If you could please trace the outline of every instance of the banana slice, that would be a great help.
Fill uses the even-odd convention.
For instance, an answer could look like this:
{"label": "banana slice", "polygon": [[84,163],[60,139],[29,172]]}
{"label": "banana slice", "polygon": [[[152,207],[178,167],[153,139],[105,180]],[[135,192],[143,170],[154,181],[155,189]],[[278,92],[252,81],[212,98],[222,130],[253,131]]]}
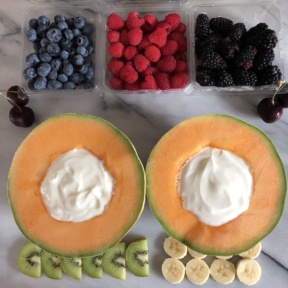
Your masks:
{"label": "banana slice", "polygon": [[214,280],[219,283],[224,284],[228,284],[232,282],[234,280],[235,276],[235,267],[233,263],[227,260],[223,259],[215,259],[211,265],[210,268],[210,273]]}
{"label": "banana slice", "polygon": [[175,239],[171,237],[169,237],[165,239],[164,244],[164,249],[167,254],[171,257],[179,259],[181,259],[185,257],[187,253],[187,246],[181,243]]}
{"label": "banana slice", "polygon": [[206,257],[207,255],[199,253],[200,252],[197,252],[194,250],[190,248],[188,248],[188,253],[194,258],[198,259],[202,259]]}
{"label": "banana slice", "polygon": [[254,259],[258,257],[262,249],[262,247],[261,242],[258,242],[257,244],[248,250],[239,254],[239,256],[244,257],[242,258]]}
{"label": "banana slice", "polygon": [[228,255],[230,256],[215,256],[216,258],[221,259],[227,260],[233,257],[233,255]]}
{"label": "banana slice", "polygon": [[188,280],[194,284],[198,285],[202,285],[203,284],[208,280],[210,272],[209,266],[202,260],[198,259],[191,259],[186,265],[186,273]]}
{"label": "banana slice", "polygon": [[185,267],[181,261],[179,259],[175,258],[168,258],[163,262],[162,267],[162,273],[165,279],[169,282],[173,284],[175,284],[179,283],[184,279],[185,273]]}
{"label": "banana slice", "polygon": [[261,276],[261,268],[259,264],[256,260],[248,259],[242,259],[237,263],[236,268],[236,274],[239,281],[247,285],[252,285],[256,284],[259,280]]}

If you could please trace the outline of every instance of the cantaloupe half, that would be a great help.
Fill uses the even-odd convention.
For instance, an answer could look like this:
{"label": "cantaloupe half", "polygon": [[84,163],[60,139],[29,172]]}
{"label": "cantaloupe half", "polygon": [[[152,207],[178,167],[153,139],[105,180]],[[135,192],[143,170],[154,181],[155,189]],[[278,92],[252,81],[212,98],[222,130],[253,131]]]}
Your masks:
{"label": "cantaloupe half", "polygon": [[[33,130],[22,143],[16,152],[12,162],[8,178],[8,197],[16,223],[25,236],[34,243],[50,253],[66,257],[80,257],[100,254],[119,242],[138,219],[143,209],[145,200],[145,171],[133,145],[125,135],[110,123],[98,117],[78,114],[61,114],[45,121]],[[75,148],[85,148],[103,161],[106,169],[115,180],[113,195],[108,207],[104,213],[89,220],[81,222],[71,222],[59,221],[51,217],[44,204],[40,192],[40,186],[48,168],[56,157]]]}
{"label": "cantaloupe half", "polygon": [[[177,125],[165,134],[156,145],[149,156],[146,169],[147,189],[147,196],[150,207],[153,213],[168,234],[193,249],[201,253],[211,255],[235,255],[250,248],[271,232],[278,222],[283,212],[287,186],[285,172],[280,158],[273,144],[265,134],[255,127],[233,117],[222,115],[205,115],[185,120]],[[227,150],[244,159],[251,169],[253,180],[253,190],[249,208],[233,220],[220,226],[210,226],[203,223],[191,212],[183,208],[177,185],[180,169],[190,157],[198,152],[203,148],[208,146]]]}

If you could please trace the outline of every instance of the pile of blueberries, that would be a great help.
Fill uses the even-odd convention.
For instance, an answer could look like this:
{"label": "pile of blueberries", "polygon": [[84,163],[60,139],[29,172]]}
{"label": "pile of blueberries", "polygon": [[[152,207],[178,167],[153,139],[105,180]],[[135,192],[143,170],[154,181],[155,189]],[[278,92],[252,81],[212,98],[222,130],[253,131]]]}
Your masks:
{"label": "pile of blueberries", "polygon": [[26,56],[26,61],[27,67],[23,72],[23,76],[28,82],[29,89],[34,90],[53,89],[51,90],[66,89],[74,89],[78,86],[82,86],[85,89],[90,89],[94,87],[94,73],[92,57],[94,53],[94,44],[91,38],[94,31],[94,25],[88,22],[86,18],[81,16],[73,18],[67,18],[63,15],[56,15],[53,22],[46,16],[39,16],[38,19],[34,18],[30,19],[27,31],[27,40],[33,44],[34,52]]}

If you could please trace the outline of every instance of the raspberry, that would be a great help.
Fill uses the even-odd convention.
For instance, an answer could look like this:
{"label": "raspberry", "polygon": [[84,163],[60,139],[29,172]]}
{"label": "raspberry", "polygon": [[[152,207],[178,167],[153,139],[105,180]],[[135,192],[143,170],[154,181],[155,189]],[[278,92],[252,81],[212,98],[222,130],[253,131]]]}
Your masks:
{"label": "raspberry", "polygon": [[145,56],[141,54],[137,54],[134,58],[134,62],[135,68],[138,72],[142,72],[143,71],[149,66],[150,62]]}
{"label": "raspberry", "polygon": [[122,80],[128,83],[133,83],[138,80],[138,74],[136,70],[130,65],[126,64],[120,69],[119,76]]}
{"label": "raspberry", "polygon": [[158,88],[162,89],[160,90],[165,90],[170,89],[171,85],[170,83],[169,74],[165,73],[159,73],[155,75],[156,85],[157,83]]}
{"label": "raspberry", "polygon": [[178,53],[183,53],[187,51],[187,37],[184,35],[180,33],[176,32],[172,32],[169,36],[168,38],[169,40],[173,40],[177,42],[178,44],[177,54]]}
{"label": "raspberry", "polygon": [[116,31],[108,31],[107,35],[107,39],[109,43],[119,42],[120,38],[120,32]]}
{"label": "raspberry", "polygon": [[135,91],[140,89],[140,84],[138,79],[137,81],[136,81],[133,83],[126,83],[125,81],[125,89],[129,91]]}
{"label": "raspberry", "polygon": [[142,39],[142,40],[138,46],[137,46],[139,51],[140,51],[147,48],[150,44],[151,45],[150,41],[148,40],[148,36],[150,35],[144,35]]}
{"label": "raspberry", "polygon": [[163,20],[164,21],[159,21],[157,25],[156,24],[156,28],[161,28],[165,30],[166,30],[168,36],[172,31],[172,26],[170,24]]}
{"label": "raspberry", "polygon": [[186,25],[182,22],[180,22],[179,26],[173,31],[176,32],[183,34],[186,32]]}
{"label": "raspberry", "polygon": [[185,53],[181,54],[177,54],[174,56],[176,60],[182,60],[186,62],[187,62],[187,57]]}
{"label": "raspberry", "polygon": [[168,14],[165,18],[165,21],[171,25],[172,29],[173,30],[177,28],[179,26],[180,22],[180,15],[176,13],[172,13]]}
{"label": "raspberry", "polygon": [[115,90],[123,90],[124,88],[124,82],[120,79],[117,77],[113,76],[109,81],[110,86]]}
{"label": "raspberry", "polygon": [[134,46],[130,46],[130,45],[126,47],[123,54],[126,60],[131,60],[136,56],[134,55],[138,54],[138,49]]}
{"label": "raspberry", "polygon": [[155,79],[152,75],[147,75],[147,77],[146,75],[144,79],[140,84],[140,88],[142,89],[146,89],[153,90],[157,89],[157,85]]}
{"label": "raspberry", "polygon": [[119,72],[120,70],[124,65],[123,61],[119,60],[115,58],[111,58],[107,65],[108,70],[114,75],[117,76],[119,75]]}
{"label": "raspberry", "polygon": [[147,33],[150,33],[155,30],[156,26],[158,22],[157,18],[152,14],[148,14],[144,16],[145,23],[144,24],[142,27],[142,30]]}
{"label": "raspberry", "polygon": [[188,81],[188,77],[187,73],[178,73],[174,75],[173,75],[170,80],[171,84],[171,88],[183,88],[187,85]]}
{"label": "raspberry", "polygon": [[148,36],[148,40],[153,44],[157,45],[160,49],[162,47],[166,44],[167,38],[167,33],[165,29],[161,28],[157,28]]}
{"label": "raspberry", "polygon": [[120,33],[120,42],[124,43],[122,44],[125,45],[129,45],[128,35],[128,31],[127,29],[123,29]]}
{"label": "raspberry", "polygon": [[143,36],[143,31],[139,28],[135,28],[131,29],[128,33],[127,37],[128,37],[129,44],[135,46],[139,44],[142,40]]}
{"label": "raspberry", "polygon": [[157,64],[157,68],[162,72],[170,73],[174,71],[176,67],[176,59],[172,56],[167,56],[159,60]]}
{"label": "raspberry", "polygon": [[174,55],[176,52],[178,48],[178,43],[176,41],[172,40],[167,40],[166,44],[160,49],[161,53],[162,58],[163,57],[171,55]]}
{"label": "raspberry", "polygon": [[108,29],[117,31],[121,31],[124,27],[124,23],[123,19],[117,14],[113,13],[109,15],[107,19],[107,25]]}
{"label": "raspberry", "polygon": [[136,68],[134,66],[134,62],[132,60],[128,60],[126,63],[126,65],[128,65],[134,68]]}
{"label": "raspberry", "polygon": [[151,75],[155,76],[158,72],[159,74],[159,69],[158,71],[157,67],[150,66],[148,67],[142,72],[142,76]]}
{"label": "raspberry", "polygon": [[145,50],[144,54],[147,59],[152,62],[156,62],[160,59],[161,55],[160,51],[158,47],[154,45],[149,45]]}
{"label": "raspberry", "polygon": [[108,54],[112,56],[112,57],[119,58],[123,56],[124,49],[124,45],[123,44],[119,42],[114,42],[116,43],[111,43],[109,47],[108,48]]}
{"label": "raspberry", "polygon": [[130,30],[134,28],[140,28],[143,24],[144,26],[145,21],[144,19],[139,17],[137,13],[138,12],[133,11],[129,13],[126,22],[126,26],[128,30]]}
{"label": "raspberry", "polygon": [[187,74],[188,70],[188,67],[187,62],[182,60],[177,60],[176,58],[176,67],[174,71],[174,73],[179,73],[186,72]]}

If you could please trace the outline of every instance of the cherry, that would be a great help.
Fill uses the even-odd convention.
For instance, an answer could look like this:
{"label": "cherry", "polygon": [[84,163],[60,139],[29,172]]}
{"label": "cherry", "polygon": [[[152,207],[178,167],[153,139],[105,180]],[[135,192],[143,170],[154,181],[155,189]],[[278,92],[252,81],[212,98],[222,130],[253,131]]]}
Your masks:
{"label": "cherry", "polygon": [[29,98],[28,96],[19,86],[15,85],[13,86],[12,86],[8,89],[6,94],[8,102],[12,105],[15,106],[24,106],[29,102]]}
{"label": "cherry", "polygon": [[283,108],[288,108],[288,93],[284,94],[277,95],[276,100]]}
{"label": "cherry", "polygon": [[13,107],[12,107],[9,113],[9,117],[11,122],[16,126],[21,127],[29,127],[34,123],[35,117],[33,110],[29,107],[23,106],[25,107],[19,107],[15,106]]}
{"label": "cherry", "polygon": [[262,120],[267,123],[272,123],[277,121],[278,120],[279,120],[283,113],[283,109],[282,106],[272,98],[265,98],[261,100],[257,107],[257,111]]}

